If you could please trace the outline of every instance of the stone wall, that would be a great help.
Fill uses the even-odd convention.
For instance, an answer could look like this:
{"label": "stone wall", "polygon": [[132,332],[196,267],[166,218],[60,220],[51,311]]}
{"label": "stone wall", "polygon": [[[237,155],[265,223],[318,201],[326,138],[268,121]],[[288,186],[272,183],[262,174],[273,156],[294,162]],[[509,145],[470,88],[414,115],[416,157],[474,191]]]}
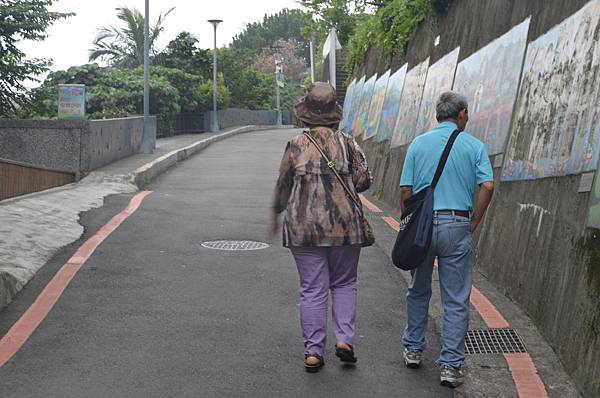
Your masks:
{"label": "stone wall", "polygon": [[[96,120],[89,121],[89,132],[84,135],[82,149],[82,170],[88,171],[96,169],[113,162],[139,152],[140,147],[142,140],[144,122],[143,117],[129,117],[131,118]],[[152,147],[155,147],[156,133],[156,127],[155,116],[149,124],[153,130],[150,134],[153,142]]]}
{"label": "stone wall", "polygon": [[[143,131],[143,117],[131,117],[129,118],[83,121],[35,120],[0,120],[0,159],[26,166],[54,171],[74,173],[87,172],[94,170],[112,162],[137,153],[140,147]],[[154,146],[156,138],[156,118],[152,116],[149,124],[151,128],[150,135]]]}
{"label": "stone wall", "polygon": [[[219,127],[222,129],[233,127],[249,125],[257,125],[261,126],[268,125],[275,125],[277,120],[277,111],[273,110],[253,110],[233,108],[228,108],[218,111],[219,123]],[[212,116],[212,112],[206,112],[204,117],[205,125],[205,131],[210,131]],[[282,110],[282,124],[286,125],[291,123],[290,112],[288,111]]]}
{"label": "stone wall", "polygon": [[26,166],[36,167],[54,171],[76,173],[81,171],[80,162],[80,157],[82,142],[82,137],[88,129],[88,123],[83,121],[33,120],[0,120],[0,158]]}

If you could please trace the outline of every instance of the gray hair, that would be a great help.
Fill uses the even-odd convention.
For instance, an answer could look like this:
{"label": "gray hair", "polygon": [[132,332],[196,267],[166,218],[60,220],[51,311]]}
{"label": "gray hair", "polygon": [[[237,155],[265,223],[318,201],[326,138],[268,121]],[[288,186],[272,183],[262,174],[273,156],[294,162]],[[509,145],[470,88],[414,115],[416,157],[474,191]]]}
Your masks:
{"label": "gray hair", "polygon": [[468,108],[467,98],[463,95],[452,91],[448,91],[441,94],[436,104],[436,115],[438,119],[456,118],[460,112]]}

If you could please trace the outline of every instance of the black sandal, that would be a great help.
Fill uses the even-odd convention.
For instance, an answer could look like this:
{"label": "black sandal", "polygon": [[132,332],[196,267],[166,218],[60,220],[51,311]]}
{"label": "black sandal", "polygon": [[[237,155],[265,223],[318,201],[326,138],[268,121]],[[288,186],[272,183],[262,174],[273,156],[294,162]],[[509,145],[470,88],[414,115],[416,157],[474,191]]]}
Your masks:
{"label": "black sandal", "polygon": [[354,353],[353,347],[349,344],[347,345],[351,348],[349,349],[339,347],[336,345],[335,355],[342,361],[340,362],[349,363],[356,363],[357,359]]}
{"label": "black sandal", "polygon": [[[315,354],[305,354],[305,370],[310,373],[315,373],[319,371],[321,367],[323,367],[325,363],[323,357],[319,355]],[[313,357],[318,359],[320,361],[316,364],[307,364],[306,361],[309,357]]]}

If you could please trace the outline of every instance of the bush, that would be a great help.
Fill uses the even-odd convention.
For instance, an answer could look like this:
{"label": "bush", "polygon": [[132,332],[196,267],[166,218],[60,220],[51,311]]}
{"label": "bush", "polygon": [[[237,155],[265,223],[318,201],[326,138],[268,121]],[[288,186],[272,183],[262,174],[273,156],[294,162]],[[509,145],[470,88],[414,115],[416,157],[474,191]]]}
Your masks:
{"label": "bush", "polygon": [[416,26],[428,16],[434,7],[439,12],[446,11],[451,0],[390,0],[373,14],[365,14],[362,21],[349,41],[349,54],[347,62],[347,68],[351,75],[355,67],[363,63],[365,54],[371,46],[375,46],[379,51],[383,59],[389,63],[394,55],[404,54],[408,42]]}

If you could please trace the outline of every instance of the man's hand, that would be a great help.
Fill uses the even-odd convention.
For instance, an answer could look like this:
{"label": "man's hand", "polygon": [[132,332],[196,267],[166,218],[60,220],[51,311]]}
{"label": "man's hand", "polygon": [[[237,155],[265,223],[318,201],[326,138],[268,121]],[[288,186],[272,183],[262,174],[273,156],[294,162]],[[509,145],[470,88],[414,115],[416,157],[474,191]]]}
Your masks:
{"label": "man's hand", "polygon": [[471,222],[471,232],[475,232],[483,217],[488,207],[493,195],[494,191],[494,183],[490,181],[491,182],[485,182],[481,184],[478,194],[477,194],[475,211],[474,211]]}
{"label": "man's hand", "polygon": [[401,203],[400,205],[401,209],[401,213],[404,213],[405,208],[404,203],[406,200],[412,196],[412,186],[401,186]]}

